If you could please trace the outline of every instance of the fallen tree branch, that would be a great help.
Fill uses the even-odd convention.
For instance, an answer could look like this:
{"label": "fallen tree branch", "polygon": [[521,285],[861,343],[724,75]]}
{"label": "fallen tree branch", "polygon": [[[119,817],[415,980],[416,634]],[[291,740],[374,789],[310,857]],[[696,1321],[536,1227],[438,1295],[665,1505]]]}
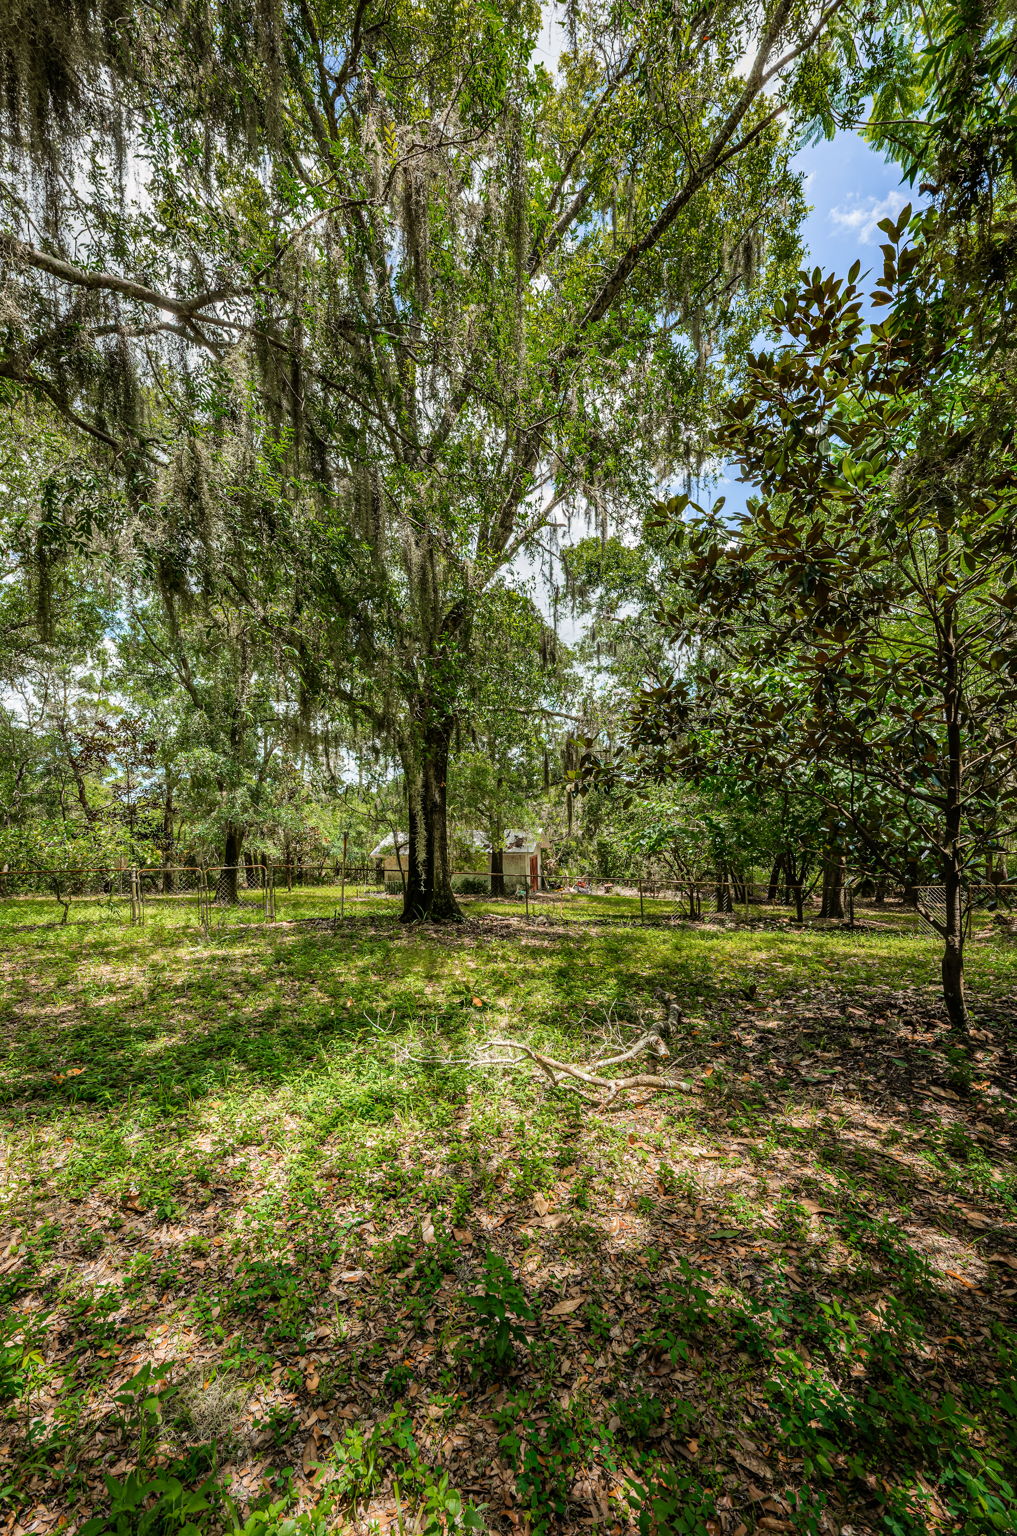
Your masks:
{"label": "fallen tree branch", "polygon": [[[498,1057],[482,1054],[467,1057],[403,1055],[402,1059],[416,1065],[461,1066],[487,1069],[520,1066],[525,1059],[534,1062],[555,1087],[569,1087],[586,1102],[601,1109],[611,1108],[620,1094],[630,1089],[658,1090],[669,1088],[692,1093],[692,1084],[662,1074],[655,1070],[621,1077],[603,1076],[605,1069],[632,1061],[646,1052],[663,1061],[671,1056],[664,1039],[681,1016],[677,1010],[673,1017],[669,1011],[668,1020],[642,1036],[626,1050],[604,1058],[594,1057],[590,1064],[582,1065],[559,1061],[517,1040],[491,1039],[485,1042],[487,1049],[498,1048],[519,1054]],[[594,1089],[594,1093],[584,1092],[580,1085]]]}
{"label": "fallen tree branch", "polygon": [[[602,1108],[610,1107],[619,1094],[633,1088],[651,1089],[676,1088],[689,1093],[692,1084],[657,1074],[639,1074],[618,1078],[604,1077],[595,1072],[546,1056],[521,1042],[496,1039],[490,1042],[491,1046],[518,1051],[538,1065],[554,1086],[570,1086],[587,1102]],[[645,1036],[625,1053],[596,1064],[600,1069],[629,1060],[647,1049],[662,1059],[670,1055],[658,1032]],[[598,1096],[584,1093],[566,1079],[572,1079],[599,1090]]]}

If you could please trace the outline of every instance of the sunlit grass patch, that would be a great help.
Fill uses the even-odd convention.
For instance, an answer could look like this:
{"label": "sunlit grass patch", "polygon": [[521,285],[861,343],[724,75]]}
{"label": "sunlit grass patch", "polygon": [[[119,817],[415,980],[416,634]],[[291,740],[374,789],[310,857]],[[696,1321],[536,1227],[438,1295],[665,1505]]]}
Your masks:
{"label": "sunlit grass patch", "polygon": [[[972,999],[989,1021],[966,1074],[936,1014],[935,947],[916,933],[794,932],[784,926],[507,926],[502,908],[443,934],[402,929],[393,909],[331,926],[326,894],[300,897],[313,924],[148,923],[143,927],[8,928],[4,970],[5,1214],[13,1245],[2,1260],[13,1459],[8,1511],[101,1506],[100,1475],[156,1477],[160,1465],[190,1489],[208,1484],[202,1531],[227,1529],[228,1464],[242,1481],[245,1510],[256,1495],[320,1506],[331,1487],[340,1530],[354,1482],[382,1509],[402,1464],[421,1500],[474,1499],[492,1530],[509,1529],[505,1508],[563,1526],[629,1518],[634,1488],[694,1511],[702,1532],[726,1510],[751,1530],[766,1497],[793,1530],[831,1511],[860,1530],[959,1530],[982,1499],[1011,1518],[998,1473],[1012,1433],[1004,1380],[1013,1238],[1013,1043],[1005,1007],[1017,967],[1015,947],[989,940],[972,947]],[[576,1062],[660,1019],[668,998],[680,1008],[669,1064],[690,1089],[648,1094],[603,1115],[522,1065],[483,1071],[470,1065],[490,1036],[519,1039]],[[220,1448],[207,1449],[201,1378],[226,1382]],[[500,1356],[483,1330],[516,1285],[526,1299]],[[109,1409],[144,1365],[167,1370],[148,1392]],[[487,1254],[506,1266],[488,1307]],[[688,1466],[689,1488],[667,1481]]]}

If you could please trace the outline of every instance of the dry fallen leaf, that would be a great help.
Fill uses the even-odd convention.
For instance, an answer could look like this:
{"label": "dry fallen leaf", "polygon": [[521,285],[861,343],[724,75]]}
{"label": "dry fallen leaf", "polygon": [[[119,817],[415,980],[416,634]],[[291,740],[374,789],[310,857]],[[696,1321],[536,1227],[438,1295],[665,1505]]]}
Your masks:
{"label": "dry fallen leaf", "polygon": [[1017,1256],[1005,1254],[991,1254],[986,1256],[990,1263],[1005,1265],[1013,1269],[1017,1269]]}
{"label": "dry fallen leaf", "polygon": [[306,1390],[311,1394],[316,1392],[319,1384],[320,1378],[319,1374],[316,1370],[312,1370],[308,1374],[305,1379]]}
{"label": "dry fallen leaf", "polygon": [[538,1214],[542,1216],[550,1209],[550,1202],[541,1194],[535,1194],[533,1201],[534,1207]]}
{"label": "dry fallen leaf", "polygon": [[362,1269],[342,1272],[338,1278],[341,1283],[355,1283],[366,1278],[366,1271]]}
{"label": "dry fallen leaf", "polygon": [[310,1475],[311,1471],[318,1463],[319,1457],[317,1443],[313,1435],[308,1438],[305,1446],[302,1459],[302,1464],[305,1475]]}
{"label": "dry fallen leaf", "polygon": [[566,1315],[574,1311],[588,1299],[585,1295],[578,1295],[563,1300],[548,1310],[547,1316],[554,1317]]}
{"label": "dry fallen leaf", "polygon": [[756,1477],[772,1480],[772,1472],[766,1463],[759,1458],[744,1451],[732,1450],[732,1456],[737,1463]]}

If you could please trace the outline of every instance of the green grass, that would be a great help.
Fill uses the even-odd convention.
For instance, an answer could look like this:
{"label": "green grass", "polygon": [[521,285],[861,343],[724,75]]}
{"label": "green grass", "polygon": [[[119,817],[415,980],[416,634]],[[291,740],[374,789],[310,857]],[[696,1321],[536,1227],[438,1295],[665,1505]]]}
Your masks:
{"label": "green grass", "polygon": [[[1017,1259],[1013,1044],[1017,946],[984,930],[969,946],[976,1038],[961,1052],[939,1020],[934,940],[902,922],[860,932],[793,928],[772,918],[726,926],[641,927],[631,898],[579,898],[561,915],[474,898],[465,930],[401,929],[393,898],[369,897],[333,928],[336,890],[279,891],[279,922],[261,924],[254,903],[200,928],[194,902],[149,902],[145,926],[130,929],[101,903],[76,903],[64,928],[45,899],[2,903],[4,1158],[0,1378],[10,1470],[0,1475],[0,1509],[29,1529],[39,1511],[101,1517],[131,1498],[155,1536],[184,1528],[176,1506],[201,1489],[200,1530],[280,1530],[287,1511],[331,1530],[409,1510],[422,1528],[577,1529],[585,1520],[642,1520],[648,1531],[797,1530],[1015,1532],[1012,1308]],[[479,1070],[463,1065],[494,1035],[578,1061],[659,1017],[670,996],[686,1017],[671,1050],[688,1091],[650,1094],[603,1114],[520,1066]]]}

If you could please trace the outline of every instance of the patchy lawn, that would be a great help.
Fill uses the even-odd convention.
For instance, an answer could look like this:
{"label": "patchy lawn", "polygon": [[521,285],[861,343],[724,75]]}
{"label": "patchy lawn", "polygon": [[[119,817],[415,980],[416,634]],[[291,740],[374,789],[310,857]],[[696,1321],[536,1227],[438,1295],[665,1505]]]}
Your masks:
{"label": "patchy lawn", "polygon": [[[91,1531],[305,1533],[362,1529],[707,1533],[1015,1532],[1017,1215],[1017,943],[984,931],[970,945],[975,1034],[967,1053],[947,1035],[937,997],[935,941],[888,918],[862,931],[804,931],[771,920],[664,927],[607,925],[602,902],[578,925],[479,902],[463,931],[403,931],[382,899],[333,929],[334,892],[281,895],[276,926],[227,920],[203,934],[187,905],[154,912],[139,930],[80,907],[62,929],[44,902],[3,905],[4,1239],[0,1243],[0,1531]],[[469,1059],[496,1035],[578,1062],[660,1020],[672,1003],[683,1014],[670,1045],[683,1090],[638,1094],[604,1114],[524,1066],[475,1070]]]}

